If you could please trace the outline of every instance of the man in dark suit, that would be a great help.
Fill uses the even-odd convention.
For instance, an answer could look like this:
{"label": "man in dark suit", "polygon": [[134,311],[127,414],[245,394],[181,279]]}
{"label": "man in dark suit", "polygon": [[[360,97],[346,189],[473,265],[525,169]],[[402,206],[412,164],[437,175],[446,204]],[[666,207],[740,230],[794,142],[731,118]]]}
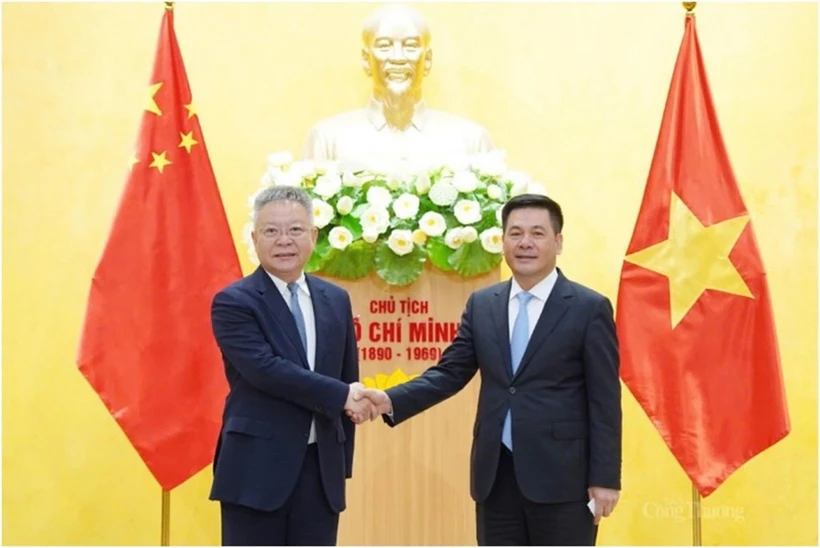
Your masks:
{"label": "man in dark suit", "polygon": [[253,241],[261,266],[252,274],[220,291],[212,301],[212,323],[214,335],[222,353],[229,387],[214,463],[214,478],[210,498],[221,502],[222,545],[336,545],[339,514],[345,509],[345,482],[353,473],[354,425],[344,411],[370,419],[369,402],[354,402],[354,396],[361,388],[352,311],[348,294],[342,289],[302,271],[314,248],[318,232],[312,221],[312,202],[305,190],[289,187],[276,187],[262,191],[255,200]]}
{"label": "man in dark suit", "polygon": [[471,494],[477,505],[477,538],[479,545],[595,545],[599,518],[610,515],[619,498],[621,465],[621,408],[618,347],[611,303],[607,298],[569,279],[556,267],[556,256],[561,252],[563,218],[560,205],[543,195],[522,195],[508,200],[502,211],[504,257],[513,274],[513,279],[473,293],[468,300],[457,335],[437,364],[413,380],[384,392],[369,389],[360,395],[371,400],[392,427],[456,394],[481,370],[481,384],[471,457]]}

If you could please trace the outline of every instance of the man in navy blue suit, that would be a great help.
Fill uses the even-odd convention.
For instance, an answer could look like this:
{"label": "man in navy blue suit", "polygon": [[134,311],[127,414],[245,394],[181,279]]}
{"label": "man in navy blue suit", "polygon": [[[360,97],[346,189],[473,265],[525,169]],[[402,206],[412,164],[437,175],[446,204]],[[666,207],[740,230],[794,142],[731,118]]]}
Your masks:
{"label": "man in navy blue suit", "polygon": [[618,344],[610,299],[567,278],[555,264],[562,249],[563,213],[558,203],[543,195],[520,195],[509,200],[502,209],[504,257],[513,274],[512,279],[473,293],[466,304],[456,338],[435,365],[413,380],[383,392],[373,389],[361,394],[375,403],[389,425],[396,426],[459,392],[480,370],[481,384],[471,455],[471,494],[475,502],[478,545],[595,545],[600,518],[609,516],[619,500],[621,485],[622,418]]}
{"label": "man in navy blue suit", "polygon": [[254,273],[228,286],[214,297],[211,310],[213,331],[223,357],[230,390],[226,400],[222,427],[216,449],[211,500],[221,501],[222,545],[336,545],[339,515],[345,508],[345,481],[352,476],[355,425],[347,415],[370,418],[374,410],[367,401],[353,401],[364,387],[358,381],[359,371],[351,301],[346,291],[318,278],[305,275],[303,270],[313,251],[318,233],[312,221],[312,202],[305,190],[293,187],[275,187],[262,191],[255,199],[253,239],[260,266]]}

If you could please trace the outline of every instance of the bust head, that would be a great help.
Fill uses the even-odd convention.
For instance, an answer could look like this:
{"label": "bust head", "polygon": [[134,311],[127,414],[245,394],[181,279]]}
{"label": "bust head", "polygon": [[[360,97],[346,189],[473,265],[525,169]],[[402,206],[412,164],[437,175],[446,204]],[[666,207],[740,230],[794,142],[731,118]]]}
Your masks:
{"label": "bust head", "polygon": [[400,98],[412,98],[414,102],[420,100],[423,80],[430,70],[432,62],[431,37],[426,21],[415,9],[399,4],[388,4],[375,11],[365,22],[362,33],[363,46],[362,53],[362,62],[365,72],[373,81],[373,93],[376,98],[388,102]]}

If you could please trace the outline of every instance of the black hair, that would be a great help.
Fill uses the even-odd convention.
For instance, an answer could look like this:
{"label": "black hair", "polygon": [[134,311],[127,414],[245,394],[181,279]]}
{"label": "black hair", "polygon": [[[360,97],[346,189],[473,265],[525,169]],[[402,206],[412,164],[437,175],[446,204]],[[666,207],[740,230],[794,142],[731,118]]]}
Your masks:
{"label": "black hair", "polygon": [[563,216],[561,208],[559,204],[547,196],[536,194],[523,194],[512,198],[502,207],[502,230],[506,233],[507,221],[509,216],[512,211],[523,208],[540,208],[548,210],[552,227],[556,235],[561,233],[563,226]]}

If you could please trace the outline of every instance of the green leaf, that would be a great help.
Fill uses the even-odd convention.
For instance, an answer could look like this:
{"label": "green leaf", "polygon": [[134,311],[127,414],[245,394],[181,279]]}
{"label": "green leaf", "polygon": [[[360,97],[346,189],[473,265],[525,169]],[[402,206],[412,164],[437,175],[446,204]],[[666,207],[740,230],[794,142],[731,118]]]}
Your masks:
{"label": "green leaf", "polygon": [[415,245],[413,251],[407,255],[401,256],[396,255],[389,247],[385,241],[377,245],[374,260],[376,272],[380,278],[390,285],[402,286],[411,284],[418,279],[423,269],[424,262],[426,261],[427,255],[423,249]]}
{"label": "green leaf", "polygon": [[487,273],[497,266],[502,261],[502,254],[490,254],[484,250],[478,238],[474,242],[463,245],[450,256],[449,263],[460,276],[465,277],[470,277]]}
{"label": "green leaf", "polygon": [[451,248],[446,245],[441,237],[433,237],[427,239],[426,244],[428,255],[433,265],[440,270],[447,272],[453,270],[453,266],[449,263],[449,259],[454,252]]}
{"label": "green leaf", "polygon": [[310,259],[305,266],[305,272],[310,273],[315,272],[320,270],[324,264],[329,251],[332,249],[327,238],[327,234],[321,233]]}
{"label": "green leaf", "polygon": [[350,280],[363,278],[373,269],[374,245],[361,240],[354,242],[343,250],[332,248],[321,271],[326,274],[337,278]]}
{"label": "green leaf", "polygon": [[346,228],[350,231],[353,236],[353,240],[357,240],[362,237],[363,230],[361,226],[360,219],[351,215],[342,216],[339,225]]}
{"label": "green leaf", "polygon": [[356,218],[360,218],[361,216],[364,212],[369,206],[369,204],[365,202],[366,203],[362,203],[355,207],[349,215]]}
{"label": "green leaf", "polygon": [[482,211],[482,217],[478,224],[474,225],[479,233],[486,229],[496,227],[500,228],[500,225],[497,220],[496,214],[496,210],[500,208],[500,204],[494,205],[492,204]]}

